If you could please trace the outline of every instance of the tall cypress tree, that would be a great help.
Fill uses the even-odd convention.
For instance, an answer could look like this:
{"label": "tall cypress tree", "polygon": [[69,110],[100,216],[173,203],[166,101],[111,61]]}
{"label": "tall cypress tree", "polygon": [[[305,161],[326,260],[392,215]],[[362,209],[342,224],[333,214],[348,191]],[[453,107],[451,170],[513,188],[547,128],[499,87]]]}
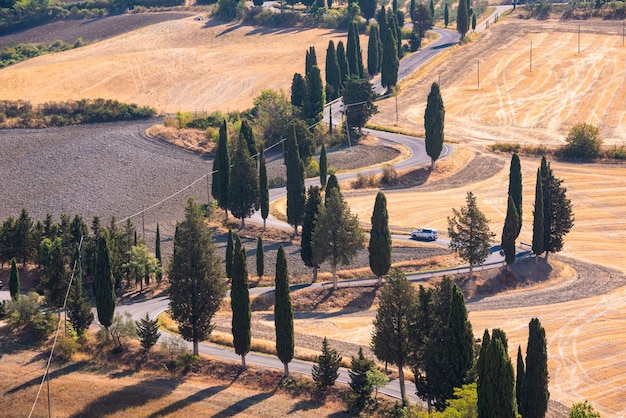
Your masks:
{"label": "tall cypress tree", "polygon": [[[341,87],[343,87],[350,73],[348,61],[346,52],[345,47],[343,41],[339,41],[337,45],[336,53],[341,77]],[[342,94],[340,91],[340,95]]]}
{"label": "tall cypress tree", "polygon": [[156,227],[155,248],[155,257],[158,261],[159,267],[161,268],[157,269],[156,277],[157,283],[160,284],[162,280],[162,275],[163,267],[161,251],[161,245],[160,230],[158,222]]}
{"label": "tall cypress tree", "polygon": [[469,29],[469,12],[466,0],[459,0],[459,3],[457,11],[457,31],[461,36],[462,41]]}
{"label": "tall cypress tree", "polygon": [[518,237],[522,226],[522,182],[521,165],[519,157],[517,153],[514,153],[511,158],[509,178],[509,184],[508,193],[512,198],[518,214],[518,225],[515,237],[516,239]]}
{"label": "tall cypress tree", "polygon": [[549,380],[547,364],[548,360],[547,355],[547,344],[545,330],[537,318],[532,318],[529,324],[529,330],[528,343],[526,353],[526,370],[524,376],[522,403],[524,411],[524,418],[541,418],[545,416],[547,410],[549,398],[548,380]]}
{"label": "tall cypress tree", "polygon": [[259,280],[261,280],[264,274],[264,253],[262,236],[260,235],[259,235],[257,240],[256,257],[256,270]]}
{"label": "tall cypress tree", "polygon": [[256,164],[257,158],[257,149],[252,128],[246,119],[243,119],[241,123],[240,133],[240,137],[244,139],[247,145],[249,154],[254,159]]}
{"label": "tall cypress tree", "polygon": [[546,252],[546,260],[549,253],[561,251],[563,244],[563,237],[570,231],[573,226],[573,216],[571,200],[566,197],[566,189],[562,185],[563,180],[559,179],[555,177],[549,163],[547,163],[544,155],[542,159],[540,168],[542,178],[544,210],[544,249]]}
{"label": "tall cypress tree", "polygon": [[[248,272],[245,248],[241,248],[235,255],[233,266],[231,292],[232,326],[233,344],[236,354],[241,355],[242,367],[246,367],[245,355],[250,351],[251,341],[251,310],[248,283]],[[236,240],[240,243],[239,236]]]}
{"label": "tall cypress tree", "polygon": [[320,262],[316,258],[312,246],[312,237],[315,230],[316,219],[321,201],[320,188],[317,186],[310,186],[308,190],[308,194],[306,202],[304,219],[302,225],[301,248],[301,257],[305,265],[313,269],[313,282],[316,282]]}
{"label": "tall cypress tree", "polygon": [[306,53],[305,66],[305,76],[307,76],[310,72],[313,66],[317,66],[317,59],[315,50],[314,46],[310,46]]}
{"label": "tall cypress tree", "polygon": [[112,323],[115,309],[116,298],[114,288],[115,281],[112,274],[106,237],[100,236],[97,243],[96,264],[94,274],[94,283],[96,304],[98,319],[107,332]]}
{"label": "tall cypress tree", "polygon": [[[251,216],[255,211],[259,209],[259,182],[256,162],[251,156],[244,134],[241,134],[235,144],[232,159],[233,166],[230,171],[230,180],[228,188],[228,207],[235,218],[241,219],[241,226],[245,226],[245,218]],[[244,126],[242,122],[242,131],[244,131]]]}
{"label": "tall cypress tree", "polygon": [[351,23],[349,27],[347,45],[346,50],[346,54],[348,62],[349,71],[349,75],[355,77],[359,78],[359,65],[358,54],[360,54],[360,50],[356,48],[358,48],[358,29],[355,23]]}
{"label": "tall cypress tree", "polygon": [[537,256],[541,255],[545,251],[544,246],[544,222],[543,218],[544,214],[543,205],[543,189],[540,169],[537,169],[537,175],[535,193],[535,200],[533,214],[533,227],[532,250],[533,254],[535,254],[535,263],[537,260]]}
{"label": "tall cypress tree", "polygon": [[259,168],[259,191],[260,195],[259,199],[261,214],[263,221],[263,227],[265,230],[266,224],[266,220],[269,214],[269,185],[268,181],[266,163],[264,153],[264,144],[262,143],[259,148],[260,161]]}
{"label": "tall cypress tree", "polygon": [[15,258],[13,257],[11,260],[11,269],[9,279],[9,289],[12,300],[18,300],[20,295],[20,284],[19,271],[18,271]]}
{"label": "tall cypress tree", "polygon": [[449,12],[448,3],[445,3],[444,16],[444,23],[446,29],[449,23]]}
{"label": "tall cypress tree", "polygon": [[74,273],[66,310],[67,310],[68,318],[74,329],[79,337],[83,337],[85,332],[94,320],[94,315],[92,311],[92,307],[83,295],[82,278],[82,274],[79,249],[77,248],[73,257],[73,261],[72,266],[75,266]]}
{"label": "tall cypress tree", "polygon": [[383,5],[377,14],[376,19],[379,25],[379,34],[382,42],[384,43],[384,38],[386,37],[388,26],[386,10],[385,6]]}
{"label": "tall cypress tree", "polygon": [[322,119],[325,102],[325,95],[324,86],[322,81],[320,69],[316,65],[311,68],[310,73],[306,75],[307,95],[308,99],[305,104],[305,117],[314,123],[318,122]]}
{"label": "tall cypress tree", "polygon": [[387,274],[391,266],[391,258],[392,246],[391,237],[388,225],[387,203],[385,195],[379,191],[376,198],[371,220],[371,224],[370,239],[368,248],[369,252],[369,262],[371,270],[378,278],[378,285],[382,285],[382,276]]}
{"label": "tall cypress tree", "polygon": [[227,134],[226,119],[220,127],[218,144],[215,152],[214,167],[212,178],[212,195],[218,202],[218,206],[225,211],[226,220],[228,220],[228,187],[230,176],[230,162],[228,150],[228,138]]}
{"label": "tall cypress tree", "polygon": [[521,346],[518,346],[517,360],[516,371],[516,383],[515,388],[518,411],[522,416],[526,416],[523,406],[523,398],[524,384],[525,368],[521,350]]}
{"label": "tall cypress tree", "polygon": [[327,100],[332,101],[340,96],[341,84],[341,76],[340,69],[333,40],[330,40],[328,45],[326,57],[325,69],[326,91],[326,96]]}
{"label": "tall cypress tree", "polygon": [[491,418],[495,417],[510,418],[516,418],[516,407],[513,366],[501,339],[497,338],[492,338],[485,352],[485,362],[479,380],[483,382],[477,387],[478,397],[478,418]]}
{"label": "tall cypress tree", "polygon": [[432,0],[430,0],[429,6],[429,10],[432,17],[434,18],[435,12],[434,5],[434,1]]}
{"label": "tall cypress tree", "polygon": [[303,108],[306,100],[307,92],[307,88],[305,79],[300,73],[295,73],[292,80],[291,89],[291,104],[296,107]]}
{"label": "tall cypress tree", "polygon": [[326,187],[327,179],[328,164],[327,159],[327,153],[326,148],[324,143],[322,143],[322,148],[321,148],[319,165],[320,177],[320,183],[322,190]]}
{"label": "tall cypress tree", "polygon": [[[485,376],[486,358],[487,358],[486,353],[488,347],[490,343],[491,339],[489,332],[486,328],[481,339],[481,345],[478,358],[476,361],[477,388],[477,392],[481,392],[482,390],[481,386],[484,380],[481,376]],[[483,397],[482,401],[484,404],[485,398]],[[481,402],[481,400],[478,401]]]}
{"label": "tall cypress tree", "polygon": [[370,30],[368,42],[368,49],[367,68],[370,79],[380,72],[379,66],[380,60],[379,52],[380,52],[379,26],[375,25],[371,25]]}
{"label": "tall cypress tree", "polygon": [[389,90],[397,84],[397,78],[398,74],[399,62],[397,51],[397,41],[394,36],[394,32],[391,28],[387,28],[387,35],[381,34],[383,37],[383,50],[381,72],[381,85]]}
{"label": "tall cypress tree", "polygon": [[234,240],[233,233],[231,228],[229,228],[228,233],[227,244],[225,252],[225,270],[227,278],[232,278],[232,269],[234,257]]}
{"label": "tall cypress tree", "polygon": [[336,176],[334,173],[329,175],[328,180],[326,185],[325,196],[328,197],[332,189],[337,189],[340,193],[340,187]]}
{"label": "tall cypress tree", "polygon": [[410,3],[409,12],[409,16],[412,23],[415,19],[416,2],[415,0],[411,0]]}
{"label": "tall cypress tree", "polygon": [[297,140],[294,127],[293,135],[287,137],[285,155],[287,179],[287,215],[288,223],[294,227],[294,234],[297,235],[299,226],[303,220],[306,197],[305,195],[304,166],[299,155]]}
{"label": "tall cypress tree", "polygon": [[431,87],[431,90],[428,96],[424,117],[425,137],[425,144],[427,153],[431,158],[431,170],[434,169],[435,163],[442,151],[444,139],[444,130],[445,110],[438,83],[434,82]]}
{"label": "tall cypress tree", "polygon": [[284,377],[289,376],[289,363],[292,359],[294,354],[294,336],[293,313],[289,287],[289,281],[285,251],[281,243],[278,251],[276,265],[275,288],[275,301],[274,314],[276,337],[276,347],[277,355],[284,366]]}
{"label": "tall cypress tree", "polygon": [[506,215],[501,240],[501,248],[505,255],[505,260],[507,267],[515,262],[516,248],[515,243],[517,230],[519,223],[518,218],[518,213],[511,195],[509,195]]}
{"label": "tall cypress tree", "polygon": [[403,58],[402,41],[402,35],[401,30],[398,19],[396,13],[390,13],[388,16],[389,21],[388,26],[393,29],[395,39],[397,44],[396,47],[398,58],[399,59]]}

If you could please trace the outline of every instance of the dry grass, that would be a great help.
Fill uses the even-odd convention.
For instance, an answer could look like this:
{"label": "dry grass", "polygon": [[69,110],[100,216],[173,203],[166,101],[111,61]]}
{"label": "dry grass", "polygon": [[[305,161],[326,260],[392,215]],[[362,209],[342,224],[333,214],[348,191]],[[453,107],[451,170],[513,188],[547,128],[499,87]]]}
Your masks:
{"label": "dry grass", "polygon": [[195,152],[207,154],[212,152],[216,145],[207,137],[203,131],[195,129],[181,129],[160,125],[154,125],[146,130],[146,134],[150,137],[163,141],[168,142],[179,147]]}

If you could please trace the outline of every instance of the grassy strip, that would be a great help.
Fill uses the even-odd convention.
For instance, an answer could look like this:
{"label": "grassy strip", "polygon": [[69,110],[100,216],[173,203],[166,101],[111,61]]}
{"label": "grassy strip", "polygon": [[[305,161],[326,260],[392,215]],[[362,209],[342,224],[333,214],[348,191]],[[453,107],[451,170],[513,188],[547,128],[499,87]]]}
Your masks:
{"label": "grassy strip", "polygon": [[84,45],[82,38],[78,38],[73,44],[66,43],[60,40],[56,40],[53,44],[42,43],[34,44],[28,43],[12,45],[7,46],[0,50],[0,69],[41,55],[69,50],[80,47]]}
{"label": "grassy strip", "polygon": [[[551,148],[541,145],[522,145],[518,143],[503,142],[499,142],[489,146],[489,149],[494,152],[513,153],[517,153],[521,155],[536,156],[550,156],[559,158],[563,156],[562,150],[558,148]],[[603,149],[598,159],[611,160],[616,160],[621,161],[626,160],[626,145],[615,145],[610,148]]]}

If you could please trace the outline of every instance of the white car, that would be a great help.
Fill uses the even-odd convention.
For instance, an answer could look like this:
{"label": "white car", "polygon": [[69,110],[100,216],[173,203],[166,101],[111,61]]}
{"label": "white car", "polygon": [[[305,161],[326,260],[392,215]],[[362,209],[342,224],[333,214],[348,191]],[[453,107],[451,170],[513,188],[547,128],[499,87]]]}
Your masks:
{"label": "white car", "polygon": [[421,240],[434,241],[438,239],[438,232],[436,229],[428,228],[424,228],[415,230],[411,233],[411,239]]}

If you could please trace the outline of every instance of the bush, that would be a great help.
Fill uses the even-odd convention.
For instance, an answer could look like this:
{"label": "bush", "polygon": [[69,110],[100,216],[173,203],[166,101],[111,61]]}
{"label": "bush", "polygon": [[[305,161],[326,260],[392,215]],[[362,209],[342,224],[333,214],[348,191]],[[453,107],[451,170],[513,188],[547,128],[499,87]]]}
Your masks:
{"label": "bush", "polygon": [[502,143],[498,142],[498,143],[493,144],[489,147],[492,151],[496,151],[508,153],[517,153],[519,152],[521,147],[519,143],[508,143],[506,142]]}
{"label": "bush", "polygon": [[581,123],[573,126],[570,130],[566,138],[566,145],[561,149],[564,156],[572,158],[593,159],[597,158],[600,154],[602,143],[599,132],[599,128],[587,123]]}
{"label": "bush", "polygon": [[72,356],[78,351],[79,345],[76,339],[62,335],[58,340],[54,356],[55,356],[55,359],[64,360],[66,361],[71,360]]}
{"label": "bush", "polygon": [[0,319],[2,319],[6,316],[8,309],[8,301],[4,300],[5,301],[0,301]]}
{"label": "bush", "polygon": [[318,162],[312,159],[311,159],[306,169],[306,177],[309,178],[319,176],[319,166]]}
{"label": "bush", "polygon": [[569,418],[600,418],[600,414],[595,411],[593,407],[589,404],[586,399],[585,402],[578,403],[573,405],[569,414]]}
{"label": "bush", "polygon": [[397,172],[393,166],[394,165],[388,164],[383,167],[383,173],[380,182],[381,184],[386,186],[390,186],[394,185],[397,181],[398,180],[398,176]]}
{"label": "bush", "polygon": [[50,335],[57,329],[58,323],[54,315],[48,312],[44,314],[38,313],[32,318],[31,325],[33,334],[38,340],[42,340],[46,338]]}
{"label": "bush", "polygon": [[9,324],[16,326],[21,326],[29,324],[38,313],[39,315],[40,305],[38,301],[39,297],[36,293],[31,292],[24,296],[22,296],[15,300],[9,302],[8,306]]}
{"label": "bush", "polygon": [[618,146],[614,145],[611,149],[607,150],[606,154],[607,158],[615,159],[620,160],[626,160],[626,148],[624,145]]}
{"label": "bush", "polygon": [[355,189],[372,188],[378,186],[378,179],[375,174],[371,174],[357,173],[357,179],[352,182],[352,187]]}
{"label": "bush", "polygon": [[275,188],[282,187],[286,185],[285,179],[281,176],[276,176],[269,180],[268,185],[269,183],[269,188]]}

